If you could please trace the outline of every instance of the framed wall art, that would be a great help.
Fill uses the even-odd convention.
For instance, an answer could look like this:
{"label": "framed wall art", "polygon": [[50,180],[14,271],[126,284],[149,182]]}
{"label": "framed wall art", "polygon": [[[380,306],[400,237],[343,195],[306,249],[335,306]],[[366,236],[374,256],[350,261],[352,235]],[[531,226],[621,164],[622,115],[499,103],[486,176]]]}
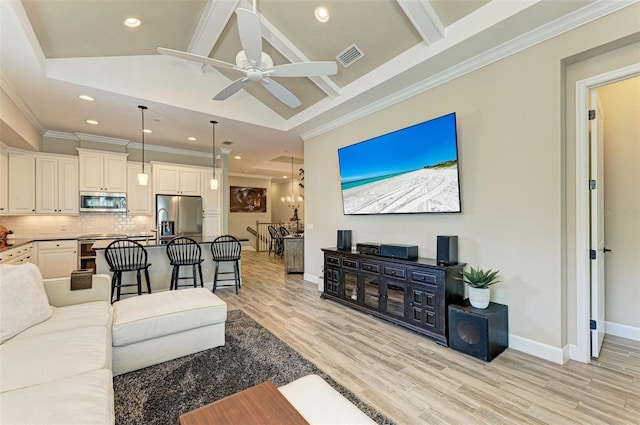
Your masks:
{"label": "framed wall art", "polygon": [[248,187],[230,186],[230,212],[250,212],[263,213],[267,212],[267,188],[262,188]]}

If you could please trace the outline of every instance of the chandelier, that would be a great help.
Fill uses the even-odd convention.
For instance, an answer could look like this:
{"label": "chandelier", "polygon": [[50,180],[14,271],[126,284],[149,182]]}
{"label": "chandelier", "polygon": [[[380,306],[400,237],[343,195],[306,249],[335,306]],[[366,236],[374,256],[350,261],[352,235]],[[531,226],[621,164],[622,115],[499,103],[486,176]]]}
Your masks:
{"label": "chandelier", "polygon": [[297,210],[300,206],[300,202],[302,202],[303,198],[301,195],[295,196],[294,189],[294,179],[293,175],[294,171],[294,159],[295,158],[291,157],[291,191],[290,195],[281,198],[281,202],[287,204],[288,207],[294,210],[295,216],[297,216]]}

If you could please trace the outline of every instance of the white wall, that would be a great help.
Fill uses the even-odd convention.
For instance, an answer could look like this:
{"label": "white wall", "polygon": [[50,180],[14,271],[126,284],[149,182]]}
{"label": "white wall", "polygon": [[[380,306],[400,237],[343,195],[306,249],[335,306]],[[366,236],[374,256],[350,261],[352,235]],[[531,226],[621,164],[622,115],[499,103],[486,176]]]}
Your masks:
{"label": "white wall", "polygon": [[[564,59],[638,32],[638,4],[547,41],[366,117],[305,142],[306,190],[305,271],[307,276],[319,275],[322,264],[321,248],[335,246],[337,229],[353,229],[354,242],[388,242],[418,245],[422,257],[434,257],[437,234],[459,235],[461,261],[477,266],[500,269],[503,282],[494,287],[492,300],[509,305],[510,345],[557,362],[562,361],[567,342],[567,240],[567,200],[575,195],[566,180],[566,164],[569,141],[565,137],[565,102],[573,101],[565,98],[563,64]],[[463,214],[447,214],[392,216],[346,216],[342,215],[337,149],[378,135],[440,116],[453,111],[457,113]]]}

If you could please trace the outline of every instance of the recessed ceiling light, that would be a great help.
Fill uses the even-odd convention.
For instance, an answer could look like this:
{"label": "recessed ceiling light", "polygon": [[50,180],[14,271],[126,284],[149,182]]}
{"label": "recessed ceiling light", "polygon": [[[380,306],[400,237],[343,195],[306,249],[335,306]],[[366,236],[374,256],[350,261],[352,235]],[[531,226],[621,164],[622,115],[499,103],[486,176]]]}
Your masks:
{"label": "recessed ceiling light", "polygon": [[99,123],[98,121],[90,119],[86,120],[86,123],[93,125],[98,125]]}
{"label": "recessed ceiling light", "polygon": [[152,132],[152,130],[148,129],[143,129],[143,132],[147,134],[151,134]]}
{"label": "recessed ceiling light", "polygon": [[330,17],[328,9],[324,6],[319,6],[315,8],[314,13],[316,19],[320,22],[324,23],[328,21]]}
{"label": "recessed ceiling light", "polygon": [[141,25],[141,21],[139,19],[135,18],[127,18],[124,22],[124,24],[128,27],[133,28],[137,27]]}
{"label": "recessed ceiling light", "polygon": [[82,100],[89,101],[91,102],[95,100],[93,97],[86,95],[79,95],[78,97]]}
{"label": "recessed ceiling light", "polygon": [[235,156],[234,155],[234,159],[238,160],[242,159],[241,156],[237,156],[239,155]]}
{"label": "recessed ceiling light", "polygon": [[188,137],[187,140],[191,141],[195,141],[198,140],[194,137]]}
{"label": "recessed ceiling light", "polygon": [[283,179],[284,177],[285,179],[289,177],[287,175],[283,175]]}

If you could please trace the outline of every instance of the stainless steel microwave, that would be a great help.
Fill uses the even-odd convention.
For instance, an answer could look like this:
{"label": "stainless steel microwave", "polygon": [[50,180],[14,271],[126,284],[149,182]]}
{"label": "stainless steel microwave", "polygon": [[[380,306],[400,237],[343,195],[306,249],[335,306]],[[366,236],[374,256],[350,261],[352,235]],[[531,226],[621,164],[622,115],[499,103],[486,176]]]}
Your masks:
{"label": "stainless steel microwave", "polygon": [[80,204],[79,208],[80,212],[98,212],[102,213],[109,212],[127,212],[126,197],[126,193],[91,192],[80,192]]}

